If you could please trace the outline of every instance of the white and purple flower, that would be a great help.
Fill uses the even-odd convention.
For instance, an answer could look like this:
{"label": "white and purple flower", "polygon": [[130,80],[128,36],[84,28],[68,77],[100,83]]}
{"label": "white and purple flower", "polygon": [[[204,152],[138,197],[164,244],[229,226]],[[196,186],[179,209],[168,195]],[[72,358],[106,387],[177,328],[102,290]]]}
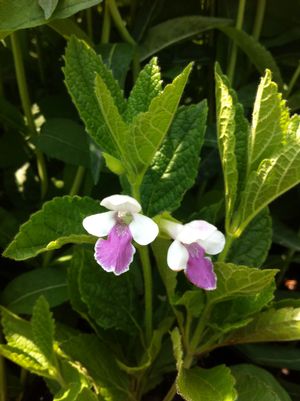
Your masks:
{"label": "white and purple flower", "polygon": [[[98,264],[107,272],[112,272],[117,276],[129,270],[129,267],[133,259],[135,249],[132,243],[132,239],[140,245],[146,245],[152,242],[158,234],[159,230],[157,224],[150,218],[140,214],[141,206],[134,198],[126,195],[112,195],[102,200],[100,204],[111,211],[88,216],[83,221],[83,226],[88,233],[93,235],[99,237],[95,245],[95,258]],[[100,237],[108,236],[106,240]]]}
{"label": "white and purple flower", "polygon": [[223,250],[225,243],[225,237],[215,226],[203,220],[196,220],[184,225],[163,219],[161,222],[161,226],[165,232],[169,234],[170,237],[174,239],[168,250],[167,263],[172,270],[177,271],[184,270],[187,277],[195,286],[208,290],[212,290],[216,289],[217,278],[214,272],[213,264],[210,258],[204,255],[214,255],[219,253]]}

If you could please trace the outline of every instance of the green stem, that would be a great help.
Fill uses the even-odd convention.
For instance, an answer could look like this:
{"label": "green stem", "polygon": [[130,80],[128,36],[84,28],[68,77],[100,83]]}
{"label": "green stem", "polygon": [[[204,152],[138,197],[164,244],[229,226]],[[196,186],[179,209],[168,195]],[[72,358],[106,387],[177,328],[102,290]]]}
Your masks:
{"label": "green stem", "polygon": [[[193,355],[198,346],[202,334],[204,330],[211,312],[211,306],[206,305],[201,317],[201,318],[195,330],[189,345],[189,354]],[[184,367],[188,367],[190,366],[186,366]]]}
{"label": "green stem", "polygon": [[264,18],[265,11],[266,5],[266,0],[257,0],[257,6],[256,13],[253,30],[252,35],[254,39],[258,40],[260,36],[261,31]]}
{"label": "green stem", "polygon": [[[236,43],[233,42],[232,45],[231,53],[227,71],[227,75],[230,82],[231,82],[232,84],[234,75],[237,57],[237,51],[238,49]],[[246,1],[247,0],[239,0],[238,11],[236,23],[236,29],[241,30],[242,28],[244,16]]]}
{"label": "green stem", "polygon": [[107,0],[112,18],[122,38],[128,43],[134,46],[137,44],[128,31],[124,23],[120,14],[117,6],[115,0]]}
{"label": "green stem", "polygon": [[28,372],[25,368],[21,368],[20,377],[20,382],[22,386],[22,390],[20,394],[18,395],[17,400],[18,401],[22,401],[24,393],[24,389],[25,387],[28,374]]}
{"label": "green stem", "polygon": [[146,342],[148,346],[151,343],[153,327],[152,322],[153,317],[152,316],[152,277],[151,266],[148,247],[144,246],[138,248],[139,253],[143,269],[144,280],[145,296],[145,328]]}
{"label": "green stem", "polygon": [[277,286],[279,286],[284,278],[284,277],[286,273],[289,268],[290,264],[291,263],[294,256],[295,252],[294,250],[290,249],[286,255],[286,258],[278,276],[276,280]]}
{"label": "green stem", "polygon": [[93,41],[93,27],[92,12],[92,8],[88,8],[87,10],[86,8],[86,14],[87,28],[87,32],[89,37],[92,43]]}
{"label": "green stem", "polygon": [[[153,287],[151,265],[150,261],[149,250],[147,246],[142,246],[138,248],[138,249],[143,269],[144,282],[145,298],[145,332],[146,342],[148,346],[152,338],[153,325],[152,320],[153,322],[152,299],[152,285]],[[132,194],[135,199],[140,203],[140,193],[139,189],[140,185],[138,182],[136,185],[132,185]]]}
{"label": "green stem", "polygon": [[234,241],[235,237],[229,234],[227,234],[226,239],[225,245],[223,251],[219,254],[218,261],[219,262],[224,262],[226,259],[227,255],[229,251],[233,241]]}
{"label": "green stem", "polygon": [[77,169],[77,171],[71,188],[69,194],[71,196],[78,194],[83,178],[84,177],[85,169],[83,166],[79,166]]}
{"label": "green stem", "polygon": [[103,23],[102,28],[101,39],[101,43],[104,44],[109,43],[110,32],[111,26],[111,21],[109,9],[108,0],[105,1],[104,12]]}
{"label": "green stem", "polygon": [[294,86],[300,75],[300,62],[299,60],[298,65],[288,85],[288,87],[286,93],[286,97],[288,97],[292,90]]}
{"label": "green stem", "polygon": [[[31,105],[27,83],[25,73],[24,65],[22,57],[22,54],[18,37],[18,31],[11,34],[12,51],[13,55],[16,74],[18,87],[22,105],[27,122],[27,124],[30,130],[32,137],[37,135],[34,119],[31,110]],[[35,149],[35,152],[37,160],[37,165],[38,173],[40,178],[41,186],[41,192],[43,198],[47,191],[47,172],[44,157],[42,153],[37,149]]]}
{"label": "green stem", "polygon": [[165,397],[164,396],[163,401],[172,401],[175,396],[177,391],[176,390],[176,380],[175,380]]}

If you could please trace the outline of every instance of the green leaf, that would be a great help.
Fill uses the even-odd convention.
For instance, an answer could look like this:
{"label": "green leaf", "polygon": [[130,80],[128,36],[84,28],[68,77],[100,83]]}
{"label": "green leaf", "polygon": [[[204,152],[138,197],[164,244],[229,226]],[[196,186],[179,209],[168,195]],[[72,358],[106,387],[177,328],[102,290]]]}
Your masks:
{"label": "green leaf", "polygon": [[182,367],[183,363],[183,349],[182,345],[181,336],[178,328],[176,327],[172,330],[171,335],[171,337],[173,349],[174,356],[176,360],[177,364],[177,370],[180,371]]}
{"label": "green leaf", "polygon": [[243,107],[238,102],[236,93],[231,88],[228,79],[222,73],[217,63],[215,70],[216,88],[217,122],[218,144],[223,171],[224,177],[226,205],[226,219],[228,227],[233,213],[236,200],[239,196],[240,191],[243,189],[247,166],[248,123],[244,116]]}
{"label": "green leaf", "polygon": [[[44,24],[48,22],[47,18],[45,18],[45,11],[40,6],[38,1],[33,1],[29,2],[26,0],[12,0],[8,2],[0,2],[0,34],[5,33],[2,31],[13,31],[19,29],[30,28]],[[101,0],[60,0],[51,16],[54,19],[66,18],[76,13],[81,10],[88,8],[100,3]],[[53,6],[47,6],[47,13],[49,19],[49,14]],[[54,0],[46,2],[53,5],[56,1]],[[46,0],[40,0],[45,4]]]}
{"label": "green leaf", "polygon": [[273,309],[259,313],[253,321],[245,327],[236,331],[229,335],[225,341],[226,344],[238,344],[251,342],[252,343],[258,342],[281,341],[300,340],[300,308],[282,308],[277,310]]}
{"label": "green leaf", "polygon": [[222,263],[220,262],[215,264],[215,270],[217,274],[218,282],[217,289],[207,293],[207,298],[208,302],[213,304],[240,296],[246,297],[256,295],[260,292],[274,283],[274,277],[278,270],[274,269],[269,269],[261,270],[254,268],[250,268],[246,266],[242,266],[229,263]]}
{"label": "green leaf", "polygon": [[117,145],[124,166],[127,166],[127,170],[133,182],[139,177],[141,179],[145,171],[151,162],[155,153],[160,146],[172,122],[191,69],[191,63],[173,82],[165,87],[162,93],[153,99],[150,104],[148,111],[137,115],[130,126],[127,125],[121,116],[111,93],[101,76],[97,75],[95,83],[96,96],[101,110],[112,137]]}
{"label": "green leaf", "polygon": [[112,351],[106,344],[101,343],[99,339],[94,335],[90,334],[84,334],[72,338],[68,341],[63,343],[61,346],[64,352],[75,362],[79,370],[84,369],[96,385],[100,395],[107,401],[127,401],[129,397],[129,382],[127,374],[118,367],[116,360]]}
{"label": "green leaf", "polygon": [[68,295],[66,277],[66,270],[60,267],[58,268],[51,267],[51,268],[36,269],[22,274],[18,276],[7,285],[4,289],[1,296],[1,301],[7,308],[16,313],[20,313],[31,314],[33,306],[40,295],[43,295],[51,307],[59,305],[68,300],[69,296]]}
{"label": "green leaf", "polygon": [[186,191],[194,184],[198,171],[199,159],[199,155],[203,142],[206,125],[207,109],[205,100],[197,105],[185,106],[181,107],[176,114],[168,134],[165,138],[160,148],[155,154],[151,165],[145,174],[141,189],[142,203],[144,212],[148,215],[153,216],[164,211],[172,212],[178,208]]}
{"label": "green leaf", "polygon": [[97,397],[95,393],[93,393],[90,389],[86,388],[83,388],[80,393],[79,393],[77,398],[76,401],[102,401],[102,397],[100,398]]}
{"label": "green leaf", "polygon": [[278,220],[277,219],[273,219],[273,242],[280,245],[290,249],[296,251],[300,252],[300,237],[299,237],[297,232],[293,230]]}
{"label": "green leaf", "polygon": [[161,94],[156,97],[151,101],[148,111],[144,113],[140,113],[133,121],[131,130],[132,136],[128,147],[128,151],[131,155],[133,164],[137,173],[142,177],[145,171],[150,164],[156,152],[160,146],[170,127],[178,107],[179,102],[191,71],[192,64],[189,64],[180,75],[177,76],[172,83],[167,85]]}
{"label": "green leaf", "polygon": [[64,19],[60,19],[52,20],[48,23],[48,26],[52,28],[55,31],[66,39],[70,39],[72,35],[76,36],[77,38],[82,40],[86,42],[88,45],[92,46],[93,44],[91,40],[84,30],[80,28],[80,26],[76,23],[74,19],[68,18]]}
{"label": "green leaf", "polygon": [[78,396],[80,392],[82,385],[81,383],[71,383],[68,387],[67,389],[61,389],[55,396],[53,400],[54,401],[76,401],[78,400]]}
{"label": "green leaf", "polygon": [[9,102],[5,98],[1,97],[0,98],[0,118],[4,123],[9,125],[12,128],[23,133],[24,134],[28,134],[28,127],[25,125],[23,116],[22,115],[16,106]]}
{"label": "green leaf", "polygon": [[99,267],[94,258],[94,249],[77,248],[74,254],[77,263],[80,264],[79,283],[79,289],[82,299],[87,306],[90,315],[97,324],[104,329],[113,328],[125,331],[131,333],[136,330],[135,322],[134,324],[138,302],[134,293],[132,283],[129,275],[122,275],[117,277],[113,274],[109,274]]}
{"label": "green leaf", "polygon": [[30,323],[18,317],[4,308],[2,306],[1,311],[2,319],[1,321],[5,338],[7,342],[7,345],[0,345],[0,354],[23,367],[23,368],[27,369],[33,373],[46,377],[51,378],[52,376],[50,371],[51,367],[47,360],[33,340],[33,335]]}
{"label": "green leaf", "polygon": [[95,76],[99,73],[112,95],[121,113],[125,110],[126,104],[121,90],[118,84],[113,77],[111,71],[107,69],[100,56],[98,55],[82,41],[78,40],[73,36],[70,40],[67,47],[65,57],[65,64],[64,71],[66,84],[73,101],[77,108],[81,117],[85,124],[87,131],[101,149],[118,158],[119,154],[116,148],[115,144],[108,131],[96,98],[94,91]]}
{"label": "green leaf", "polygon": [[267,371],[254,365],[246,364],[240,364],[230,368],[236,380],[236,387],[238,394],[237,401],[257,401],[255,400],[264,401],[292,401],[288,394],[273,376]]}
{"label": "green leaf", "polygon": [[275,285],[274,276],[278,270],[260,270],[253,268],[231,264],[217,263],[215,269],[218,278],[217,289],[207,294],[207,301],[211,310],[209,325],[215,329],[220,330],[224,333],[246,325],[253,314],[259,311],[273,299],[274,295]]}
{"label": "green leaf", "polygon": [[95,242],[94,237],[87,234],[82,225],[83,218],[89,215],[100,212],[102,208],[97,202],[87,197],[81,198],[77,196],[65,196],[60,198],[54,198],[50,201],[46,202],[41,210],[33,214],[27,222],[22,225],[19,232],[11,243],[6,249],[2,255],[17,260],[22,260],[33,257],[48,250],[57,249],[63,245],[69,243]]}
{"label": "green leaf", "polygon": [[185,16],[181,17],[170,19],[155,26],[149,29],[140,49],[140,56],[141,60],[145,59],[165,48],[172,45],[195,36],[204,31],[218,27],[227,25],[231,23],[231,21],[227,19],[199,16]]}
{"label": "green leaf", "polygon": [[119,83],[121,87],[124,87],[125,79],[133,57],[134,53],[134,48],[131,44],[127,43],[108,43],[106,44],[99,44],[96,48],[97,53],[101,54],[103,61],[112,72],[115,78]]}
{"label": "green leaf", "polygon": [[124,117],[127,122],[132,122],[133,118],[142,112],[146,112],[148,109],[152,100],[161,93],[162,89],[161,84],[161,77],[160,70],[157,64],[157,58],[153,58],[140,72],[133,88],[128,99],[127,108]]}
{"label": "green leaf", "polygon": [[188,369],[183,368],[183,353],[182,344],[178,328],[176,328],[171,332],[171,337],[173,345],[174,356],[177,361],[177,367],[178,373],[176,381],[177,392],[184,400],[189,401],[235,401],[237,396],[236,392],[234,388],[235,381],[231,374],[230,369],[223,365],[218,366],[211,369],[194,368]]}
{"label": "green leaf", "polygon": [[34,142],[36,146],[49,156],[73,165],[81,165],[86,167],[90,167],[90,157],[87,137],[83,127],[71,120],[67,119],[62,119],[54,118],[46,121],[46,123],[42,126],[40,134],[35,138]]}
{"label": "green leaf", "polygon": [[205,295],[203,291],[200,289],[196,288],[194,289],[185,291],[181,297],[174,302],[174,305],[183,305],[191,316],[195,317],[199,317],[201,314],[204,308],[205,304]]}
{"label": "green leaf", "polygon": [[58,0],[38,0],[38,2],[40,6],[43,10],[45,17],[45,19],[49,19],[53,13],[58,4]]}
{"label": "green leaf", "polygon": [[245,32],[245,31],[228,26],[219,26],[217,27],[236,43],[249,58],[254,65],[261,74],[264,74],[266,68],[272,69],[275,81],[281,86],[283,85],[281,74],[275,60],[270,52],[261,44],[250,35]]}
{"label": "green leaf", "polygon": [[49,364],[54,364],[55,360],[53,346],[54,340],[55,326],[54,321],[47,302],[44,296],[40,296],[36,302],[34,306],[31,321],[32,331],[33,335],[33,339],[35,343],[45,357],[49,362]]}
{"label": "green leaf", "polygon": [[236,347],[243,354],[250,360],[256,364],[272,367],[281,368],[285,368],[293,370],[300,371],[300,350],[293,346],[280,345],[276,344],[245,344]]}
{"label": "green leaf", "polygon": [[11,213],[4,209],[4,208],[0,207],[0,246],[3,247],[7,246],[11,239],[16,233],[18,230],[18,222],[15,216]]}
{"label": "green leaf", "polygon": [[[107,153],[112,154],[114,157],[117,153],[123,164],[127,169],[128,173],[130,173],[132,168],[130,164],[130,155],[127,149],[128,144],[130,141],[130,136],[131,136],[129,128],[122,117],[119,111],[116,103],[111,92],[104,81],[101,75],[96,74],[95,83],[95,93],[97,101],[107,128],[108,128],[109,134],[107,134],[112,140],[116,147],[117,151],[113,153],[107,149]],[[102,148],[106,151],[104,147]]]}
{"label": "green leaf", "polygon": [[249,141],[248,158],[248,165],[249,171],[256,170],[262,160],[271,157],[281,150],[286,138],[287,127],[289,120],[289,113],[284,101],[282,99],[282,95],[278,93],[277,85],[272,80],[271,72],[267,70],[265,75],[262,79],[258,88],[253,111],[252,123]]}
{"label": "green leaf", "polygon": [[86,319],[88,320],[88,309],[87,305],[83,302],[80,291],[79,286],[79,281],[81,269],[83,265],[80,256],[82,255],[80,251],[75,248],[74,251],[74,255],[73,255],[70,268],[68,270],[68,287],[71,305],[72,305],[73,309]]}
{"label": "green leaf", "polygon": [[230,262],[243,265],[258,267],[262,266],[267,256],[272,243],[272,220],[268,208],[265,208],[251,221],[241,236],[233,241],[227,258]]}
{"label": "green leaf", "polygon": [[234,388],[235,381],[229,369],[224,365],[220,365],[210,369],[204,369],[197,367],[190,369],[180,369],[177,379],[177,392],[187,401],[233,401],[237,399],[237,394]]}
{"label": "green leaf", "polygon": [[288,190],[300,182],[300,117],[296,115],[292,119],[289,125],[289,129],[287,135],[287,143],[282,146],[280,152],[269,159],[266,159],[261,162],[257,171],[253,171],[250,175],[244,193],[243,193],[237,219],[241,222],[238,232],[241,232],[254,217],[265,207],[275,199]]}

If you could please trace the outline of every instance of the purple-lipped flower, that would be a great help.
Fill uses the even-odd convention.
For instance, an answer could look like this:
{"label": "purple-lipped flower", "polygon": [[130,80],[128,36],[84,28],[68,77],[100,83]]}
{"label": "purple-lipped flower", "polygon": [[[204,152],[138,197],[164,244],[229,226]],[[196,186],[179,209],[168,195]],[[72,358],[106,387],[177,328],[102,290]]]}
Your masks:
{"label": "purple-lipped flower", "polygon": [[[111,211],[88,216],[83,221],[83,226],[88,233],[93,235],[99,237],[95,245],[95,258],[98,264],[107,272],[112,272],[117,276],[129,270],[135,251],[132,241],[133,240],[140,245],[146,245],[152,242],[158,234],[159,230],[157,224],[151,219],[139,213],[141,210],[141,205],[132,197],[125,195],[112,195],[102,200],[100,204]],[[107,240],[101,238],[107,236]]]}
{"label": "purple-lipped flower", "polygon": [[184,225],[167,220],[161,219],[161,228],[174,240],[168,250],[167,259],[167,263],[170,268],[175,271],[184,270],[187,277],[195,286],[208,290],[212,290],[216,289],[217,279],[211,259],[205,255],[215,255],[219,253],[223,250],[225,243],[225,237],[215,226],[203,220],[196,220]]}

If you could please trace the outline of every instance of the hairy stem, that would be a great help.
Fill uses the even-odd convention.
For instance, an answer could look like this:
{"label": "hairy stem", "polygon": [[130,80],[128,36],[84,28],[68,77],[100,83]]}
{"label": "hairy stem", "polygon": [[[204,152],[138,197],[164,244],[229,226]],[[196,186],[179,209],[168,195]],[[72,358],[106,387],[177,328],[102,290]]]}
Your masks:
{"label": "hairy stem", "polygon": [[[231,53],[228,65],[227,71],[227,75],[230,82],[232,83],[233,81],[235,69],[237,57],[237,49],[238,51],[237,45],[233,42],[232,44]],[[238,11],[236,23],[236,29],[241,30],[242,28],[244,16],[246,1],[247,0],[239,0]]]}
{"label": "hairy stem", "polygon": [[257,6],[255,19],[253,29],[252,35],[254,39],[258,40],[260,36],[261,31],[264,18],[266,4],[266,0],[257,0]]}
{"label": "hairy stem", "polygon": [[[27,83],[25,73],[24,65],[19,41],[18,36],[18,32],[11,33],[12,50],[15,68],[18,87],[19,92],[22,105],[29,129],[32,137],[37,135],[36,127],[33,116],[31,110],[31,105]],[[41,185],[41,192],[43,198],[47,191],[48,181],[47,177],[47,173],[45,161],[43,154],[40,150],[36,149],[35,148],[35,152],[37,160],[37,167]]]}

